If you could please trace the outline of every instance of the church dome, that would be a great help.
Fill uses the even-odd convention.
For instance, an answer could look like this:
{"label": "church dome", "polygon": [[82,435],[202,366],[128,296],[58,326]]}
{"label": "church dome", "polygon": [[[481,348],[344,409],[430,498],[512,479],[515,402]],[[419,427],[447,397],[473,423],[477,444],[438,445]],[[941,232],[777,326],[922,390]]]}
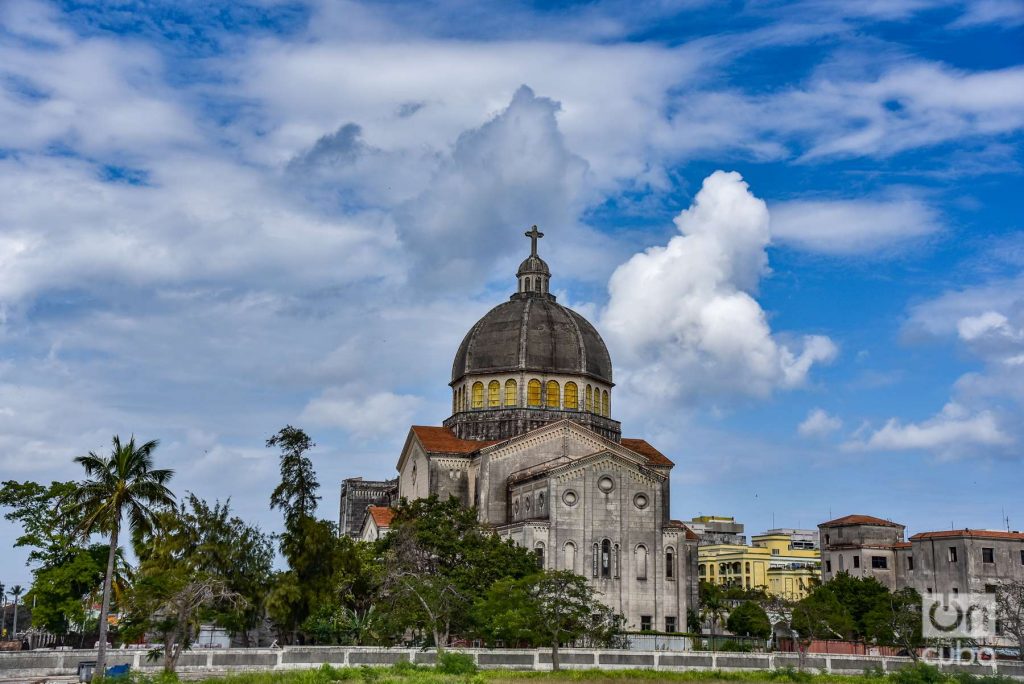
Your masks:
{"label": "church dome", "polygon": [[468,374],[488,374],[526,371],[545,374],[582,375],[612,385],[612,366],[607,347],[594,327],[578,313],[556,303],[556,298],[548,292],[551,272],[547,264],[537,253],[537,240],[544,235],[535,226],[525,235],[531,238],[531,253],[517,269],[518,290],[509,301],[492,309],[471,328],[459,348],[452,368],[452,385]]}
{"label": "church dome", "polygon": [[476,323],[464,338],[455,357],[452,372],[452,383],[469,374],[487,374],[526,371],[548,374],[585,375],[612,385],[612,365],[606,345],[592,324],[576,312],[557,303],[552,295],[540,291],[514,294],[511,300],[495,307]]}

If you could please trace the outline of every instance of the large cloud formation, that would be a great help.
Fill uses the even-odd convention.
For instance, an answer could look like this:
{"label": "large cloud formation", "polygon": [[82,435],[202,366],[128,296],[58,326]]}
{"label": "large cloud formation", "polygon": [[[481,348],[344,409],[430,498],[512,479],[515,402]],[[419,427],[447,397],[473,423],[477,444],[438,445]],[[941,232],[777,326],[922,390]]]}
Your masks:
{"label": "large cloud formation", "polygon": [[674,219],[680,233],[663,246],[657,246],[635,255],[615,271],[609,283],[610,300],[602,318],[602,329],[606,331],[620,366],[635,369],[625,379],[628,390],[652,399],[688,398],[739,395],[767,396],[774,388],[792,388],[804,383],[813,364],[832,360],[838,351],[828,336],[806,335],[795,349],[773,337],[763,309],[753,297],[767,268],[766,248],[770,240],[769,215],[765,202],[755,197],[739,173],[718,171],[706,178],[691,207]]}

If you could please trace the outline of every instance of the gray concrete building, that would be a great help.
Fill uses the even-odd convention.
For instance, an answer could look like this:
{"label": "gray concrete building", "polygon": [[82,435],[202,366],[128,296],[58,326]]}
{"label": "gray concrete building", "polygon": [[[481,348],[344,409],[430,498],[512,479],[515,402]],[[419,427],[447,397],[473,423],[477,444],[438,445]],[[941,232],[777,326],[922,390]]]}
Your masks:
{"label": "gray concrete building", "polygon": [[741,545],[746,545],[746,536],[744,532],[744,525],[735,521],[733,517],[710,515],[696,516],[691,520],[683,521],[698,537],[700,546],[724,544]]}
{"label": "gray concrete building", "polygon": [[873,577],[881,582],[891,590],[896,588],[896,545],[904,543],[905,526],[888,520],[865,515],[849,515],[818,525],[821,554],[822,581],[827,582],[842,571],[856,577]]}
{"label": "gray concrete building", "polygon": [[477,509],[481,520],[535,553],[545,569],[570,569],[588,578],[609,606],[625,615],[629,629],[686,630],[688,612],[697,610],[697,535],[670,516],[670,474],[675,464],[643,439],[622,438],[621,424],[612,417],[613,368],[608,350],[596,329],[583,316],[559,304],[549,290],[550,269],[537,253],[537,239],[543,236],[533,227],[531,255],[518,268],[516,291],[472,326],[456,352],[451,377],[452,414],[439,426],[412,426],[397,462],[398,478],[396,495],[410,500],[433,495],[452,496]]}
{"label": "gray concrete building", "polygon": [[914,588],[920,595],[993,593],[1000,583],[1008,581],[1024,581],[1024,536],[1021,532],[969,529],[920,532],[904,540],[904,526],[894,522],[863,515],[851,515],[821,524],[819,530],[822,553],[822,580],[826,582],[840,572],[862,577],[874,577],[891,589]]}
{"label": "gray concrete building", "polygon": [[384,481],[375,481],[365,480],[361,477],[353,477],[342,481],[340,492],[339,521],[339,533],[355,538],[361,538],[367,510],[370,506],[390,507],[395,503],[398,486],[397,478]]}

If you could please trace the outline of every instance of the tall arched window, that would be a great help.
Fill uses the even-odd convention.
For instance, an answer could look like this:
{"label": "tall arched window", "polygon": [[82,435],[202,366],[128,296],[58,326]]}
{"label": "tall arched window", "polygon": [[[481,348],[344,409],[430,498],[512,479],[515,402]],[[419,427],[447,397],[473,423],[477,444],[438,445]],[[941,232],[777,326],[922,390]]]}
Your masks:
{"label": "tall arched window", "polygon": [[596,579],[599,575],[599,567],[600,549],[599,544],[595,542],[593,545],[592,564],[592,576]]}
{"label": "tall arched window", "polygon": [[484,387],[482,382],[475,382],[472,386],[472,408],[477,409],[484,407]]}
{"label": "tall arched window", "polygon": [[610,409],[609,394],[607,390],[604,390],[602,394],[602,401],[601,414],[606,417],[610,417]]}
{"label": "tall arched window", "polygon": [[570,541],[564,544],[563,551],[563,569],[570,571],[575,571],[576,553],[576,545]]}
{"label": "tall arched window", "polygon": [[613,544],[613,577],[617,579],[620,577],[620,563],[621,557],[619,544]]}
{"label": "tall arched window", "polygon": [[501,393],[501,384],[496,380],[492,380],[488,386],[488,407],[493,408],[500,407]]}
{"label": "tall arched window", "polygon": [[643,545],[638,545],[635,550],[636,576],[637,580],[647,580],[647,575],[648,555],[647,548]]}
{"label": "tall arched window", "polygon": [[611,541],[605,538],[601,543],[601,547],[600,576],[603,578],[611,578]]}
{"label": "tall arched window", "polygon": [[545,547],[544,543],[537,541],[535,548],[535,553],[537,557],[538,567],[544,570],[545,564]]}
{"label": "tall arched window", "polygon": [[516,380],[510,379],[505,382],[505,391],[504,406],[518,406],[517,385]]}
{"label": "tall arched window", "polygon": [[558,382],[552,380],[547,382],[546,387],[546,406],[550,408],[559,408],[560,404],[560,388]]}
{"label": "tall arched window", "polygon": [[[667,547],[665,559],[666,567],[665,573],[666,579],[673,580],[674,576],[675,556],[673,547]],[[704,574],[704,570],[702,565],[700,574]]]}
{"label": "tall arched window", "polygon": [[586,387],[585,396],[585,410],[589,412],[593,410],[593,390],[592,386],[588,384]]}
{"label": "tall arched window", "polygon": [[452,412],[453,414],[458,412],[458,389],[453,390],[452,401]]}
{"label": "tall arched window", "polygon": [[535,379],[529,381],[527,395],[527,404],[531,407],[537,407],[541,406],[541,384],[539,380]]}
{"label": "tall arched window", "polygon": [[578,408],[578,386],[573,382],[567,382],[564,387],[564,408],[574,410]]}

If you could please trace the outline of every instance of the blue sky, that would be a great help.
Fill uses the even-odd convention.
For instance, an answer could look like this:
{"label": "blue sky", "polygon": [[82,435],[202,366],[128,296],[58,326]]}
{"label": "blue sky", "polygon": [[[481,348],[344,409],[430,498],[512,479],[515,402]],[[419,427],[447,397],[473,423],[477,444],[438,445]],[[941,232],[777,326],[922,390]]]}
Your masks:
{"label": "blue sky", "polygon": [[[1024,227],[1021,222],[1024,121],[1024,3],[1015,0],[835,2],[384,2],[10,2],[0,5],[0,465],[3,479],[75,479],[74,455],[106,448],[113,433],[160,439],[159,462],[177,470],[176,488],[230,501],[241,514],[275,531],[280,521],[266,508],[278,463],[263,441],[284,424],[301,425],[314,436],[325,518],[335,516],[337,484],[346,476],[389,477],[410,424],[439,424],[449,411],[448,374],[457,343],[473,321],[512,292],[515,266],[529,247],[522,230],[537,222],[558,296],[593,320],[609,342],[617,375],[613,409],[628,436],[645,437],[674,460],[673,515],[734,514],[754,533],[771,526],[812,526],[832,516],[861,512],[900,520],[913,532],[955,526],[1024,527]],[[27,582],[22,552],[5,555],[0,580]],[[17,530],[0,522],[0,546],[10,547]]]}

